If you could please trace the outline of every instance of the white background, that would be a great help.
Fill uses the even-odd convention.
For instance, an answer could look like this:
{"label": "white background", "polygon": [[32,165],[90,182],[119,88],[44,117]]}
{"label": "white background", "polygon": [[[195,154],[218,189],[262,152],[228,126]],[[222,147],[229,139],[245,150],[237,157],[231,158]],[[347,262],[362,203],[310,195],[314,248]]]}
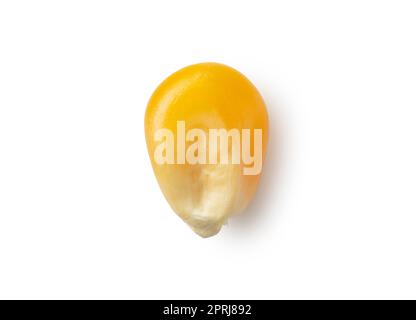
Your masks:
{"label": "white background", "polygon": [[[416,6],[414,1],[101,1],[2,1],[0,5],[0,298],[392,298],[416,298]],[[148,98],[159,83],[169,74],[186,65],[204,61],[222,62],[236,68],[248,76],[264,96],[270,115],[271,137],[262,181],[256,197],[245,217],[233,220],[214,238],[200,239],[172,212],[158,188],[145,147],[143,120]]]}

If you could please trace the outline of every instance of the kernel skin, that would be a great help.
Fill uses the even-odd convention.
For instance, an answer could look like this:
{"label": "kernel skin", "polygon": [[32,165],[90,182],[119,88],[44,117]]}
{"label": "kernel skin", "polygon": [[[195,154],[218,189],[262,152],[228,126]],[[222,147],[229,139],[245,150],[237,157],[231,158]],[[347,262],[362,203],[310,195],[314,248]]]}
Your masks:
{"label": "kernel skin", "polygon": [[172,74],[159,85],[149,100],[145,116],[145,133],[148,150],[154,172],[160,187],[165,197],[172,208],[196,233],[203,237],[209,237],[215,235],[230,216],[244,210],[254,195],[261,175],[243,175],[243,165],[201,165],[179,164],[159,165],[155,163],[153,156],[157,144],[154,140],[154,134],[158,129],[166,128],[176,132],[177,121],[185,120],[187,129],[198,128],[206,130],[210,128],[241,129],[246,128],[263,130],[262,141],[262,157],[264,166],[268,134],[268,117],[266,107],[261,96],[253,84],[243,75],[235,69],[219,63],[201,63],[186,67]]}

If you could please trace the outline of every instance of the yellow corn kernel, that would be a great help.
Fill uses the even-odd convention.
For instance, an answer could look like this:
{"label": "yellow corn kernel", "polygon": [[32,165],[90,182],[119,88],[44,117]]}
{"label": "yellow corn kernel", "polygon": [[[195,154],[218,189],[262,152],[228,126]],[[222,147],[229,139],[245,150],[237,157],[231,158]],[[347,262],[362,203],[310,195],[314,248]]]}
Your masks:
{"label": "yellow corn kernel", "polygon": [[[145,133],[148,150],[154,172],[163,193],[173,210],[198,234],[203,237],[209,237],[218,233],[222,226],[232,214],[241,212],[249,203],[256,190],[265,156],[268,134],[268,119],[266,107],[261,96],[252,83],[243,75],[234,69],[218,63],[202,63],[186,67],[176,72],[163,81],[152,95],[148,104],[145,117]],[[226,134],[225,139],[220,134]]]}

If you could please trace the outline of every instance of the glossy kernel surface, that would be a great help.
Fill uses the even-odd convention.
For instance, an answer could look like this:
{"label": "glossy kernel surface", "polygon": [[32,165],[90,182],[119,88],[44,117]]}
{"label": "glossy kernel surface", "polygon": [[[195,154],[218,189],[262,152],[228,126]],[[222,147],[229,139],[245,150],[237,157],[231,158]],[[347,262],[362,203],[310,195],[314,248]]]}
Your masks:
{"label": "glossy kernel surface", "polygon": [[[255,87],[246,77],[236,70],[223,64],[213,63],[201,63],[186,67],[172,74],[159,85],[149,100],[145,116],[145,133],[148,150],[154,172],[163,193],[173,210],[200,236],[207,237],[215,235],[230,216],[244,210],[252,198],[256,190],[260,174],[246,176],[243,172],[244,164],[223,163],[215,164],[191,164],[187,163],[159,164],[155,161],[154,156],[158,143],[154,137],[158,129],[169,129],[176,134],[178,121],[185,121],[187,130],[197,128],[207,132],[212,128],[237,129],[262,129],[261,153],[264,164],[268,135],[268,119],[266,107],[261,96]],[[191,142],[186,142],[187,147]],[[175,158],[179,155],[175,152]]]}

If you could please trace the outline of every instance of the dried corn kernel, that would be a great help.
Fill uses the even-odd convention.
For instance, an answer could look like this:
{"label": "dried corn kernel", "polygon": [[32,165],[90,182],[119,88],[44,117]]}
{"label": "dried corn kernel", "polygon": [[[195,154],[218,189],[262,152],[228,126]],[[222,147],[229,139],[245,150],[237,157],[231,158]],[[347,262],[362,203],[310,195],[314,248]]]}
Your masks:
{"label": "dried corn kernel", "polygon": [[148,149],[154,172],[164,195],[172,208],[196,233],[203,237],[208,237],[216,234],[231,215],[242,211],[249,203],[255,192],[259,179],[265,154],[268,134],[268,119],[266,107],[260,95],[252,83],[244,76],[236,70],[224,65],[215,63],[202,63],[186,67],[176,72],[163,81],[152,95],[148,104],[145,117],[145,132]]}

